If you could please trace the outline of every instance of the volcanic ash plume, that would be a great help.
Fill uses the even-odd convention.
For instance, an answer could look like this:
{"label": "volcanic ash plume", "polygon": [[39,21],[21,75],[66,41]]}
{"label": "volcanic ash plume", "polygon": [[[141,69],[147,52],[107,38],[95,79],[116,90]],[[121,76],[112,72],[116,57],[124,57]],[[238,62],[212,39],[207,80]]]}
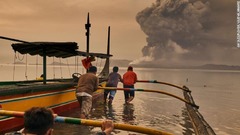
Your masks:
{"label": "volcanic ash plume", "polygon": [[200,61],[204,60],[208,58],[208,54],[202,54],[206,49],[204,40],[207,36],[207,31],[209,27],[208,16],[210,12],[209,3],[208,1],[198,0],[157,0],[155,4],[150,7],[145,9],[137,14],[136,19],[144,33],[147,35],[147,45],[142,49],[143,57],[139,59],[132,62],[131,64],[142,64],[144,63],[150,65],[154,63],[160,65],[170,66],[183,65],[195,61]]}

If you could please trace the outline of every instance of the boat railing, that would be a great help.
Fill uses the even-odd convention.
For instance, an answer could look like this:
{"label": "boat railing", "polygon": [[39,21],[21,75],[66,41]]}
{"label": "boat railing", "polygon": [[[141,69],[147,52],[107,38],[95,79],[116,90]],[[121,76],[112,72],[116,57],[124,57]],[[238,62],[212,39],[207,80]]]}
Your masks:
{"label": "boat railing", "polygon": [[189,116],[191,121],[196,135],[216,135],[214,131],[210,125],[206,122],[204,118],[198,110],[199,108],[192,105],[196,105],[193,98],[191,94],[191,90],[188,87],[184,86],[178,86],[170,83],[157,81],[158,80],[139,80],[136,82],[152,83],[156,83],[171,86],[182,90],[183,92],[184,99],[186,100],[185,105]]}
{"label": "boat railing", "polygon": [[[198,109],[195,108],[186,104],[186,106],[190,120],[191,120],[196,134],[199,135],[216,135],[214,131],[211,126],[207,123],[202,115],[198,110]],[[188,101],[195,104],[195,103],[191,94],[191,93],[184,91],[183,94],[184,94],[184,98]],[[188,87],[184,86],[183,87],[184,89],[188,89]]]}
{"label": "boat railing", "polygon": [[[28,84],[40,82],[43,82],[43,80],[26,80],[22,81],[2,81],[0,82],[0,86],[5,85],[15,85],[23,83],[27,84],[26,83]],[[62,79],[64,78],[60,78],[58,79],[47,79],[47,82],[51,82],[49,83],[54,82],[73,82],[73,78],[66,78]]]}
{"label": "boat railing", "polygon": [[191,94],[191,91],[188,87],[184,86],[183,87],[175,85],[170,83],[157,81],[158,80],[139,80],[136,82],[145,83],[151,83],[167,85],[173,87],[174,87],[183,91],[183,94],[184,98],[182,98],[173,94],[160,90],[139,89],[137,88],[126,88],[108,87],[99,87],[103,89],[114,90],[133,91],[151,92],[158,93],[170,96],[180,100],[181,101],[185,102],[186,110],[187,108],[188,115],[191,121],[196,135],[215,135],[215,133],[211,126],[206,122],[204,118],[198,110],[199,108],[199,106],[195,103]]}

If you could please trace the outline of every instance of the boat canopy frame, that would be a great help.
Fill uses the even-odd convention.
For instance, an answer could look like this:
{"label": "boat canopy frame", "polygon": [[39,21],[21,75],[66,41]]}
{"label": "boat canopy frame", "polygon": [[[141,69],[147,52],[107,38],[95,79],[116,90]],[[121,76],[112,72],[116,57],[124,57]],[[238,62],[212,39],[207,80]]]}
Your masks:
{"label": "boat canopy frame", "polygon": [[101,58],[108,58],[112,56],[111,54],[97,53],[86,52],[82,51],[78,51],[78,46],[76,42],[30,42],[28,43],[13,43],[12,46],[13,50],[22,54],[37,55],[44,57],[44,56],[62,58],[66,58],[74,56],[83,56],[87,57],[89,56],[93,56]]}
{"label": "boat canopy frame", "polygon": [[22,54],[37,55],[39,55],[43,57],[43,83],[46,84],[46,70],[47,60],[46,56],[50,57],[65,58],[71,57],[74,56],[84,56],[86,57],[91,56],[108,59],[113,55],[108,54],[98,53],[89,53],[81,51],[78,51],[78,46],[76,42],[31,42],[29,43],[13,43],[12,46],[13,50]]}
{"label": "boat canopy frame", "polygon": [[20,42],[22,43],[14,43],[11,45],[16,54],[16,52],[19,52],[21,54],[28,54],[33,56],[35,55],[39,55],[43,57],[43,84],[46,84],[46,70],[47,60],[46,56],[50,57],[65,58],[76,56],[82,56],[87,57],[92,56],[105,59],[109,59],[112,55],[108,53],[107,54],[101,53],[95,53],[80,51],[77,49],[79,48],[77,43],[75,42],[30,42],[12,38],[1,36],[0,35],[0,39],[3,39],[13,41]]}

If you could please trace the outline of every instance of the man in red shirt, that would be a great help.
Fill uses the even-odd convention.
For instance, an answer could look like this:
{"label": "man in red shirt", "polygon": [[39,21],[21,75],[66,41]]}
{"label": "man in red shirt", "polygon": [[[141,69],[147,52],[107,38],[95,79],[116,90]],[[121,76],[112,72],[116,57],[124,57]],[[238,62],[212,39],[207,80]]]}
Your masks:
{"label": "man in red shirt", "polygon": [[95,57],[93,56],[89,57],[88,57],[82,60],[82,64],[84,67],[84,68],[88,70],[92,65],[91,62],[95,61]]}
{"label": "man in red shirt", "polygon": [[[134,88],[134,84],[135,84],[137,80],[137,76],[135,72],[133,72],[133,67],[131,66],[129,66],[126,73],[123,75],[123,87],[126,88]],[[131,91],[124,91],[125,101],[127,103],[131,102],[133,99],[135,95],[135,91],[133,90],[129,90]]]}

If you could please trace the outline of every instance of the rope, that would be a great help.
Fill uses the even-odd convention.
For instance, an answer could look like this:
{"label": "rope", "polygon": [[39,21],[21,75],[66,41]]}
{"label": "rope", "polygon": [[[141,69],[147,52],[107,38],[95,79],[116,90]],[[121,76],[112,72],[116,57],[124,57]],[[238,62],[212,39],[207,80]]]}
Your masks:
{"label": "rope", "polygon": [[69,76],[71,76],[70,71],[68,60],[69,59],[66,59],[68,68],[69,74]]}
{"label": "rope", "polygon": [[38,76],[38,54],[36,57],[36,79]]}
{"label": "rope", "polygon": [[26,53],[26,58],[25,71],[25,76],[26,80],[28,80],[27,71],[28,68],[27,63],[28,63],[27,59],[27,55]]}
{"label": "rope", "polygon": [[21,56],[23,56],[21,60],[19,56],[20,53],[18,53],[18,57],[17,57],[19,61],[23,61],[24,57],[24,55]]}
{"label": "rope", "polygon": [[13,80],[14,82],[15,72],[15,66],[17,55],[16,57],[16,53],[15,51],[14,60],[13,73]]}
{"label": "rope", "polygon": [[77,72],[77,66],[78,62],[77,64],[78,60],[77,62],[77,56],[75,56],[75,67],[73,68],[75,68],[74,72]]}
{"label": "rope", "polygon": [[85,69],[82,64],[81,69],[81,73],[84,74],[85,73]]}
{"label": "rope", "polygon": [[99,72],[101,72],[102,68],[101,70],[102,64],[102,60],[101,58],[99,69]]}
{"label": "rope", "polygon": [[63,78],[62,75],[62,66],[61,59],[59,57],[60,65],[61,78]]}
{"label": "rope", "polygon": [[78,64],[79,60],[79,57],[77,57],[77,59],[76,66],[77,64],[76,70],[77,68],[76,72],[80,72],[78,71],[79,69],[79,62]]}
{"label": "rope", "polygon": [[98,59],[100,58],[97,58],[96,65],[97,68],[98,66]]}
{"label": "rope", "polygon": [[53,58],[53,79],[55,79],[55,68],[54,57]]}

